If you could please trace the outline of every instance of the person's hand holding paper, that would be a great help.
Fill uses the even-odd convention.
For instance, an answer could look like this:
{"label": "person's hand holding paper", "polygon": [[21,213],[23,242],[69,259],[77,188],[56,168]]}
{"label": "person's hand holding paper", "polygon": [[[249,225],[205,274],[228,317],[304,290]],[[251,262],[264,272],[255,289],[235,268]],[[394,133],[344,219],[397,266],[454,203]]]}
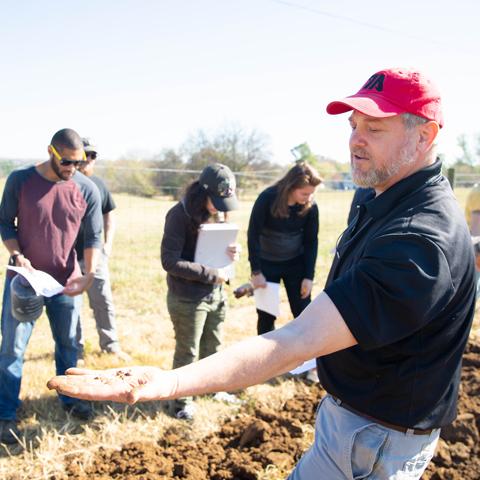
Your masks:
{"label": "person's hand holding paper", "polygon": [[63,291],[64,287],[49,274],[40,270],[28,269],[24,267],[18,267],[8,266],[7,269],[16,272],[25,278],[34,290],[37,295],[42,295],[46,297],[51,297]]}
{"label": "person's hand holding paper", "polygon": [[227,254],[231,259],[233,261],[238,261],[240,257],[241,249],[241,245],[237,243],[231,243],[227,248]]}
{"label": "person's hand holding paper", "polygon": [[254,293],[256,308],[266,312],[278,318],[280,311],[280,283],[266,282],[265,288],[255,288]]}

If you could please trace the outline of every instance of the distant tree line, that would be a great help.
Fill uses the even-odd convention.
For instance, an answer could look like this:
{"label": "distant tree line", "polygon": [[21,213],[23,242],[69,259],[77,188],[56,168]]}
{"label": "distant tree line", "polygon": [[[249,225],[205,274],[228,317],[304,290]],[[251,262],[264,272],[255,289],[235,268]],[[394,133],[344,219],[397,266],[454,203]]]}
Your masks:
{"label": "distant tree line", "polygon": [[[208,164],[216,162],[229,166],[233,172],[237,172],[236,178],[239,191],[258,191],[279,178],[290,165],[280,165],[275,162],[270,151],[270,144],[268,136],[254,129],[248,130],[238,126],[227,126],[210,135],[201,130],[192,135],[177,149],[169,148],[149,158],[140,158],[134,154],[129,155],[115,161],[98,161],[97,163],[102,175],[113,192],[124,192],[147,196],[160,195],[170,195],[177,199],[189,183],[198,177],[198,173]],[[341,172],[345,167],[332,160],[311,154],[308,149],[309,154],[303,158],[313,164],[320,172],[333,171]],[[292,164],[296,160],[292,155]]]}

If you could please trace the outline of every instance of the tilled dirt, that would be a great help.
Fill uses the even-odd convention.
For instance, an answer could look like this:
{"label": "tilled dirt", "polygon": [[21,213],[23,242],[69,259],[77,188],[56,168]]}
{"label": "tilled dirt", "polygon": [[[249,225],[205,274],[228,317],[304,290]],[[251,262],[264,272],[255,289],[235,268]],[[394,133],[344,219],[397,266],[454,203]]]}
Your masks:
{"label": "tilled dirt", "polygon": [[460,390],[458,417],[452,425],[442,429],[441,437],[438,448],[437,453],[427,471],[422,478],[426,480],[480,480],[480,347],[480,343],[470,343],[467,347],[463,360],[462,379]]}
{"label": "tilled dirt", "polygon": [[[281,410],[275,411],[260,407],[251,412],[245,407],[235,418],[227,420],[216,433],[195,442],[188,440],[185,429],[168,430],[157,443],[128,443],[119,451],[99,450],[92,463],[87,467],[81,466],[75,458],[68,459],[65,475],[52,477],[52,480],[68,479],[77,480],[97,479],[154,480],[162,479],[217,480],[254,480],[270,465],[274,465],[282,471],[288,472],[302,455],[305,447],[305,428],[314,423],[314,415],[319,400],[324,393],[318,386],[309,386],[299,383],[295,397],[285,403]],[[422,478],[426,480],[480,480],[480,345],[469,344],[465,355],[459,406],[459,416],[452,426],[443,429],[437,455]]]}

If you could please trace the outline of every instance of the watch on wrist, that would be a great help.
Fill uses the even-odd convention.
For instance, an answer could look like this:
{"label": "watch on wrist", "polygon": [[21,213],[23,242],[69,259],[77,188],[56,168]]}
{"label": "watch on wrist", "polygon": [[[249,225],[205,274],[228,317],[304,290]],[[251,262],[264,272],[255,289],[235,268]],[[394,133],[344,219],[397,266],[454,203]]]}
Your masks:
{"label": "watch on wrist", "polygon": [[11,255],[9,259],[9,265],[12,266],[16,266],[16,261],[17,257],[21,256],[23,254],[19,253],[17,253],[12,255]]}

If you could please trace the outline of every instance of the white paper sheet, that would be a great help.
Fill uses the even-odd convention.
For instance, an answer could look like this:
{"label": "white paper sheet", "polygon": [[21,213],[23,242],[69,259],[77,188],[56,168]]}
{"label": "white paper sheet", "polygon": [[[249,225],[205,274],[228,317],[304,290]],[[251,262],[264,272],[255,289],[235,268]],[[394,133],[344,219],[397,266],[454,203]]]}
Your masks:
{"label": "white paper sheet", "polygon": [[212,223],[210,224],[202,224],[199,229],[195,252],[194,261],[213,268],[222,268],[231,265],[232,261],[227,252],[228,245],[235,243],[239,228],[236,224],[224,223]]}
{"label": "white paper sheet", "polygon": [[280,310],[280,283],[266,282],[267,286],[264,288],[256,288],[254,291],[254,296],[257,309],[261,310],[277,317],[279,316]]}
{"label": "white paper sheet", "polygon": [[289,372],[289,373],[297,375],[310,370],[316,367],[316,359],[312,359],[305,362],[299,366]]}
{"label": "white paper sheet", "polygon": [[7,269],[14,271],[24,277],[29,283],[36,293],[38,295],[42,295],[46,297],[51,297],[63,291],[64,287],[49,274],[45,272],[38,270],[29,271],[27,268],[21,267],[7,266]]}

